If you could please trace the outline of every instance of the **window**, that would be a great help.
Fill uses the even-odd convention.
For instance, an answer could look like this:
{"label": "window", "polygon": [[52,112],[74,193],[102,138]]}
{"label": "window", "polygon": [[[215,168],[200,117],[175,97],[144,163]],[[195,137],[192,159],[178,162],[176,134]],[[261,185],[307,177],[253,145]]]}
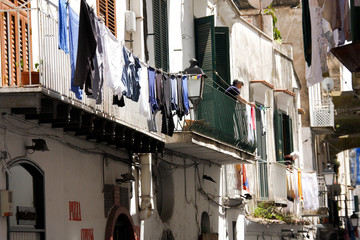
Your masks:
{"label": "window", "polygon": [[[1,12],[0,33],[1,51],[0,49],[1,57],[1,79],[3,86],[13,86],[19,84],[19,76],[21,71],[28,71],[30,67],[29,64],[29,59],[31,55],[30,48],[30,43],[29,24],[26,11],[20,11],[18,16],[16,11]],[[13,9],[14,5],[19,6],[25,3],[27,1],[14,0],[12,1],[2,1],[0,4],[0,9],[5,10]]]}
{"label": "window", "polygon": [[[258,108],[257,107],[255,111],[256,115],[256,128],[257,142],[256,140],[257,148],[257,154],[260,158],[261,159],[258,163],[259,185],[260,196],[260,200],[268,200],[269,195],[268,188],[268,167],[266,149],[266,133],[263,128],[262,116],[260,115],[265,114],[260,111],[265,111]],[[257,103],[257,105],[261,105],[259,104]]]}
{"label": "window", "polygon": [[161,68],[165,71],[168,71],[169,67],[168,54],[168,31],[167,8],[167,0],[153,0],[153,17],[154,39],[154,43],[155,65],[156,68]]}
{"label": "window", "polygon": [[293,142],[292,123],[292,119],[282,111],[275,111],[275,118],[274,116],[275,124],[275,136],[277,161],[284,161],[284,156],[289,154],[294,151],[293,150]]}
{"label": "window", "polygon": [[[211,81],[214,87],[223,91],[224,91],[231,82],[230,69],[229,44],[229,31],[227,27],[214,27],[214,16],[206,17],[195,19],[195,36],[196,54],[196,58],[198,61],[198,66],[202,68],[206,75],[210,78],[209,81]],[[219,77],[215,74],[215,70],[218,73]],[[212,82],[213,79],[216,82]]]}
{"label": "window", "polygon": [[116,36],[116,15],[115,0],[97,0],[97,14],[99,17],[99,18],[103,20],[105,24],[114,35]]}

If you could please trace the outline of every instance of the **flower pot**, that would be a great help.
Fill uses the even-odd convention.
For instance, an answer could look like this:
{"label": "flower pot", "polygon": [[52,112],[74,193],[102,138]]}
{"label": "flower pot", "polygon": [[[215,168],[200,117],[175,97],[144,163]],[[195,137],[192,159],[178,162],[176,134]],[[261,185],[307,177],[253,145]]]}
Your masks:
{"label": "flower pot", "polygon": [[21,72],[21,85],[30,85],[30,73],[31,75],[31,85],[35,84],[39,84],[40,83],[39,80],[39,72],[33,72],[35,71],[30,72],[24,71],[25,72]]}

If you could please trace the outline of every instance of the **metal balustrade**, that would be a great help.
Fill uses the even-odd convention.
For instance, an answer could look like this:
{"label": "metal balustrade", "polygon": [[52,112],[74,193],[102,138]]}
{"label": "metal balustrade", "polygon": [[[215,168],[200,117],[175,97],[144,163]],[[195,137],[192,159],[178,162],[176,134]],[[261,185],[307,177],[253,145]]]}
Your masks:
{"label": "metal balustrade", "polygon": [[[216,89],[209,84],[205,83],[203,96],[203,100],[195,107],[195,121],[191,124],[190,129],[196,131],[213,138],[232,145],[249,152],[254,152],[256,148],[255,136],[254,132],[248,132],[248,123],[245,105],[236,101],[220,91]],[[249,136],[251,134],[254,136]]]}

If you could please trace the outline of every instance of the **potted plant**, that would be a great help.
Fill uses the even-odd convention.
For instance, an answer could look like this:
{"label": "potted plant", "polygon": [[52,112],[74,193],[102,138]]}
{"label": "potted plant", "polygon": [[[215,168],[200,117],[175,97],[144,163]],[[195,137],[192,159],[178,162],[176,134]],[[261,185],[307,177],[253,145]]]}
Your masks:
{"label": "potted plant", "polygon": [[[21,85],[29,85],[30,83],[30,74],[31,76],[31,85],[35,84],[39,84],[40,83],[39,78],[39,68],[42,63],[42,59],[40,62],[41,63],[35,63],[35,66],[34,71],[28,72],[30,71],[21,71]],[[23,62],[21,59],[20,63],[21,65],[21,69],[23,69]]]}

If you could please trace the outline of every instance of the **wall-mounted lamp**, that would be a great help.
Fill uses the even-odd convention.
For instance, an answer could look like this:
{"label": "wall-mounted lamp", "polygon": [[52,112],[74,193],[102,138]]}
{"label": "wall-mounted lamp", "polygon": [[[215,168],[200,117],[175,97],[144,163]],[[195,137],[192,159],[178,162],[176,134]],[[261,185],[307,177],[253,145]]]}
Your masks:
{"label": "wall-mounted lamp", "polygon": [[48,147],[47,146],[46,141],[43,139],[32,139],[33,145],[31,146],[26,146],[26,149],[32,149],[34,151],[49,151]]}
{"label": "wall-mounted lamp", "polygon": [[130,183],[134,181],[135,181],[135,177],[130,173],[124,173],[126,174],[121,174],[121,177],[123,178],[119,179],[115,179],[116,183],[119,184],[126,183]]}

